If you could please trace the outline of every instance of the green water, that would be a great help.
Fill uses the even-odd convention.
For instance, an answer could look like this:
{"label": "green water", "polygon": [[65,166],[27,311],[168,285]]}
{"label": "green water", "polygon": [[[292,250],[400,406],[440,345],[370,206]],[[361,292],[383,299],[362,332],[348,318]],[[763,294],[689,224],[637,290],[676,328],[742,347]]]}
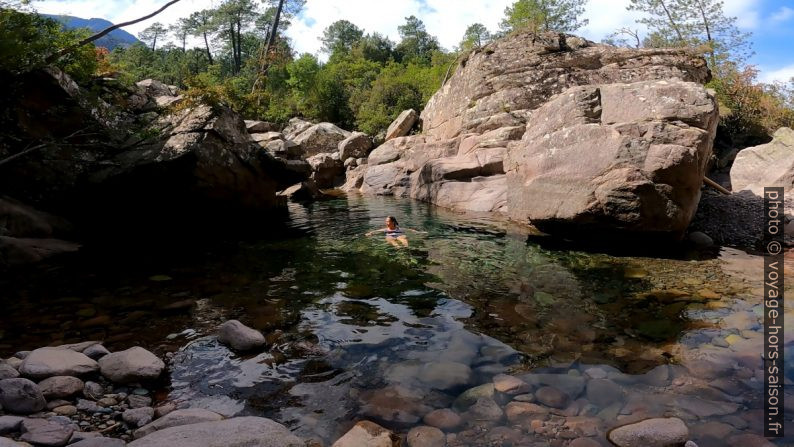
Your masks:
{"label": "green water", "polygon": [[[198,239],[178,246],[87,246],[82,255],[40,271],[24,272],[2,281],[4,309],[0,356],[45,345],[99,339],[113,350],[139,344],[161,354],[175,353],[159,397],[184,405],[209,408],[226,415],[257,414],[280,420],[298,433],[330,444],[357,420],[369,419],[402,433],[419,424],[422,416],[433,409],[454,407],[459,394],[502,373],[541,377],[542,385],[561,385],[562,376],[601,378],[595,367],[621,388],[619,400],[602,399],[582,389],[580,411],[549,418],[589,417],[597,420],[600,440],[607,429],[638,416],[679,415],[692,427],[712,422],[731,425],[733,434],[759,432],[760,392],[757,385],[758,325],[760,275],[752,276],[760,259],[734,251],[704,254],[680,250],[674,257],[632,257],[545,248],[526,238],[526,231],[492,219],[455,215],[418,202],[352,197],[305,205],[290,204],[290,219],[284,229],[240,242],[232,234],[223,240]],[[502,419],[486,423],[477,435],[468,429],[459,431],[460,445],[543,445],[556,435],[533,433],[518,422]],[[211,338],[215,325],[234,317],[266,333],[270,345],[265,353],[240,358]],[[428,232],[409,235],[409,248],[392,248],[381,236],[363,237],[365,232],[382,227],[385,215],[395,215],[402,226]],[[499,427],[519,438],[498,443],[487,436]],[[492,398],[503,408],[511,399],[498,394]],[[700,437],[701,446],[715,445],[709,436]],[[737,313],[743,327],[731,327]],[[714,384],[721,377],[731,382]]]}

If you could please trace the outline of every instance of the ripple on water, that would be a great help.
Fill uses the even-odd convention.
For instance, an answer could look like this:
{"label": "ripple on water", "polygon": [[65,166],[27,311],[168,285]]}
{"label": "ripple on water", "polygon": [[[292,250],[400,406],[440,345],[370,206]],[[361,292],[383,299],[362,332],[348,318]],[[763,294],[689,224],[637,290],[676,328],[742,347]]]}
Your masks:
{"label": "ripple on water", "polygon": [[[168,398],[183,405],[206,408],[226,415],[253,414],[274,417],[303,435],[332,442],[361,417],[405,433],[429,414],[455,414],[462,422],[453,424],[457,445],[488,445],[494,442],[544,442],[552,438],[601,437],[614,426],[654,416],[675,415],[683,419],[707,446],[711,436],[758,433],[761,322],[757,297],[760,286],[759,258],[728,249],[712,260],[614,256],[598,253],[546,249],[527,241],[523,233],[495,220],[459,216],[412,201],[350,198],[290,207],[289,233],[278,239],[214,242],[185,253],[157,252],[147,248],[128,256],[91,255],[77,264],[15,280],[1,341],[8,351],[91,338],[110,340],[109,347],[123,348],[134,342],[162,352],[178,349],[171,364]],[[267,333],[268,350],[254,355],[239,357],[208,336],[221,321],[235,317]],[[396,250],[378,237],[362,237],[390,214],[397,216],[403,226],[428,231],[426,235],[409,234],[410,248]],[[508,383],[521,393],[494,391],[493,380],[500,390]],[[786,364],[786,375],[793,380],[794,368]]]}

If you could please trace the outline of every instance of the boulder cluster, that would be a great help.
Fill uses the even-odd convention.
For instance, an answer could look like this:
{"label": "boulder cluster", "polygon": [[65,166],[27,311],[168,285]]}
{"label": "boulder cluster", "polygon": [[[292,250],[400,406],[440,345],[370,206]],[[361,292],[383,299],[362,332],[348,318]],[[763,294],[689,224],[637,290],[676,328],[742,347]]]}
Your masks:
{"label": "boulder cluster", "polygon": [[524,33],[503,38],[469,55],[445,85],[431,99],[421,115],[422,134],[389,139],[370,154],[366,168],[349,171],[346,188],[364,193],[411,197],[460,211],[497,213],[549,232],[596,231],[682,235],[695,212],[719,117],[715,98],[701,85],[711,77],[702,57],[680,50],[617,48],[558,33]]}

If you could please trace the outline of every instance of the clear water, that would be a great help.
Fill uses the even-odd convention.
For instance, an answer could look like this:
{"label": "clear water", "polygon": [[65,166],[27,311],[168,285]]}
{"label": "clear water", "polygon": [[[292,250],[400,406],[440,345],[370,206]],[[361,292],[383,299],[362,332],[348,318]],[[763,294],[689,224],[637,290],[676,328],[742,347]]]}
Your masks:
{"label": "clear water", "polygon": [[[117,350],[137,343],[160,353],[175,353],[158,398],[231,415],[252,414],[274,418],[304,436],[330,444],[359,419],[369,419],[403,434],[434,409],[454,408],[468,423],[449,438],[450,445],[546,445],[589,434],[602,441],[608,428],[648,417],[677,415],[686,421],[700,446],[725,445],[725,439],[744,433],[761,433],[760,259],[731,249],[715,254],[681,252],[664,258],[622,256],[545,248],[527,239],[525,230],[491,219],[455,215],[418,202],[352,197],[305,205],[291,204],[287,229],[252,240],[196,240],[176,246],[87,247],[82,255],[43,271],[25,272],[0,282],[5,310],[0,335],[0,356],[49,344],[98,339]],[[519,416],[472,410],[460,394],[503,373],[518,375],[538,388],[549,384],[572,395],[561,409],[553,409],[540,428]],[[211,337],[217,324],[234,317],[266,333],[270,347],[259,355],[236,356]],[[428,232],[409,236],[410,247],[397,249],[379,237],[363,237],[364,232],[381,227],[388,214],[397,216],[402,226]],[[494,392],[490,399],[504,412],[513,396]],[[794,379],[794,367],[787,363],[787,379]]]}

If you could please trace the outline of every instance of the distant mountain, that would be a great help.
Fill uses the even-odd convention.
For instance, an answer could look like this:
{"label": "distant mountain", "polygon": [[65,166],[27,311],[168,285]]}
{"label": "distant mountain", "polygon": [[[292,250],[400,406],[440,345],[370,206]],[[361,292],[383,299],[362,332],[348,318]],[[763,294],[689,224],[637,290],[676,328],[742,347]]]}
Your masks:
{"label": "distant mountain", "polygon": [[[71,16],[61,15],[49,15],[43,14],[43,16],[54,19],[62,23],[64,27],[68,29],[87,28],[94,32],[98,32],[114,24],[106,20],[97,18],[85,19]],[[98,47],[104,47],[111,51],[117,47],[127,47],[139,41],[135,36],[121,29],[117,29],[96,41],[95,44]]]}

